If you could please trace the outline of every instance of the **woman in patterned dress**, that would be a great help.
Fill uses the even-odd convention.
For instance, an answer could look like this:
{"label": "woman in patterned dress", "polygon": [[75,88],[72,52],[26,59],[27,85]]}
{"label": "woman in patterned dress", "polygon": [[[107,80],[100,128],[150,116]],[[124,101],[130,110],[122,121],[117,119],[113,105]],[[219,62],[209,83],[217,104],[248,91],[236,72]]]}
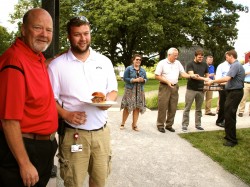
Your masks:
{"label": "woman in patterned dress", "polygon": [[136,131],[138,131],[137,124],[139,113],[143,114],[146,110],[145,100],[144,85],[147,80],[146,72],[141,66],[142,56],[138,54],[135,54],[132,58],[132,65],[128,66],[125,71],[124,74],[123,80],[125,81],[125,91],[121,104],[121,110],[124,109],[123,112],[122,122],[120,126],[121,131],[123,128],[124,130],[124,126],[129,114],[132,112],[133,114],[133,118],[132,129]]}

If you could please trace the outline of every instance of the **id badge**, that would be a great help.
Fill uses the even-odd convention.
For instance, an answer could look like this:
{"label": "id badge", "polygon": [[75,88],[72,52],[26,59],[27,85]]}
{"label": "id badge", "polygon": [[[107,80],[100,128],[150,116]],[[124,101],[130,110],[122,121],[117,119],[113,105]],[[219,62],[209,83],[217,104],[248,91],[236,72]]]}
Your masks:
{"label": "id badge", "polygon": [[82,150],[82,144],[73,144],[75,145],[71,145],[71,152],[81,152]]}

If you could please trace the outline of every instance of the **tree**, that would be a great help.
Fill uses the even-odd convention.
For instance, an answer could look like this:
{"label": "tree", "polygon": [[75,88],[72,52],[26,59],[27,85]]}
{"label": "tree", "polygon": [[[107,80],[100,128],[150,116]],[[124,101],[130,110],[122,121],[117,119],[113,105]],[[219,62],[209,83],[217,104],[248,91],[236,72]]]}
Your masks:
{"label": "tree", "polygon": [[[90,20],[92,33],[92,47],[110,58],[114,65],[118,63],[123,63],[126,67],[131,63],[130,59],[134,53],[139,53],[143,55],[144,59],[143,64],[149,66],[155,63],[152,57],[159,56],[160,59],[165,58],[165,51],[172,46],[177,48],[198,45],[204,48],[215,56],[215,60],[225,53],[225,49],[232,47],[237,35],[236,23],[239,17],[236,11],[242,11],[245,9],[240,5],[235,5],[232,1],[226,0],[154,0],[137,0],[133,1],[123,0],[65,0],[60,2],[60,48],[62,51],[70,47],[67,41],[66,24],[69,19],[76,16],[84,15]],[[18,19],[28,8],[39,6],[41,0],[32,1],[20,0],[12,20]]]}
{"label": "tree", "polygon": [[[160,59],[164,58],[166,49],[173,46],[177,47],[184,46],[190,46],[195,42],[190,39],[195,38],[200,38],[201,34],[197,31],[201,31],[205,27],[201,20],[206,4],[201,0],[189,0],[185,1],[179,0],[158,0],[154,1],[148,0],[138,0],[133,3],[129,3],[125,0],[108,0],[104,1],[94,0],[85,3],[84,13],[87,14],[97,27],[93,29],[94,39],[94,46],[111,58],[112,62],[121,62],[126,66],[130,65],[130,61],[132,54],[136,52],[143,54],[146,58],[144,59],[150,59],[151,54],[160,54]],[[201,29],[192,28],[195,23]],[[150,63],[146,63],[147,66]]]}
{"label": "tree", "polygon": [[11,39],[13,39],[12,34],[7,31],[7,29],[1,26],[0,27],[0,34],[1,38],[0,43],[0,55],[10,46],[13,40]]}
{"label": "tree", "polygon": [[208,6],[206,10],[206,14],[204,15],[203,20],[207,27],[206,31],[204,34],[202,42],[203,44],[202,46],[209,51],[214,57],[215,66],[225,60],[225,52],[233,48],[234,43],[237,38],[238,32],[236,25],[239,20],[239,16],[236,12],[243,11],[248,11],[248,8],[241,5],[234,4],[233,1],[223,0],[208,0]]}

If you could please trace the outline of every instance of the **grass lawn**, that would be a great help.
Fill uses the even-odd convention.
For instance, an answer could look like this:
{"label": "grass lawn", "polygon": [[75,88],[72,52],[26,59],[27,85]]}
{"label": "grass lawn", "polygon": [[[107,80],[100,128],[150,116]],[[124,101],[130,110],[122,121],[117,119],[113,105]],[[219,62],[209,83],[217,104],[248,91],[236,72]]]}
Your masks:
{"label": "grass lawn", "polygon": [[[146,92],[154,90],[158,90],[159,85],[159,81],[155,79],[148,79],[148,81],[146,83],[144,87],[144,91]],[[118,95],[121,96],[123,95],[124,91],[125,82],[120,80],[118,82]],[[178,86],[182,86],[186,85],[187,80],[185,79],[180,79],[178,84],[180,85]]]}
{"label": "grass lawn", "polygon": [[224,135],[225,135],[224,131],[214,131],[194,133],[187,133],[179,134],[181,137],[189,141],[193,146],[201,151],[207,155],[213,160],[220,164],[226,170],[242,179],[246,184],[250,185],[250,129],[248,128],[246,129],[237,129],[237,137],[239,141],[238,145],[232,148],[230,147],[226,147],[222,145],[224,141]]}

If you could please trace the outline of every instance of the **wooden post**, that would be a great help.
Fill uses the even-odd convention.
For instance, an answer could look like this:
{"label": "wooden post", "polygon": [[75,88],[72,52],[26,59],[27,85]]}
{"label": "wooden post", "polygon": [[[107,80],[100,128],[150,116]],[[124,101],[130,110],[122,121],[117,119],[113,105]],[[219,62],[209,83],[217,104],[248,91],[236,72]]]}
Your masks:
{"label": "wooden post", "polygon": [[48,48],[44,53],[44,54],[46,58],[50,58],[54,56],[59,53],[59,0],[42,0],[42,8],[43,8],[49,12],[53,20],[53,28],[54,26],[53,33],[53,39],[51,44]]}

